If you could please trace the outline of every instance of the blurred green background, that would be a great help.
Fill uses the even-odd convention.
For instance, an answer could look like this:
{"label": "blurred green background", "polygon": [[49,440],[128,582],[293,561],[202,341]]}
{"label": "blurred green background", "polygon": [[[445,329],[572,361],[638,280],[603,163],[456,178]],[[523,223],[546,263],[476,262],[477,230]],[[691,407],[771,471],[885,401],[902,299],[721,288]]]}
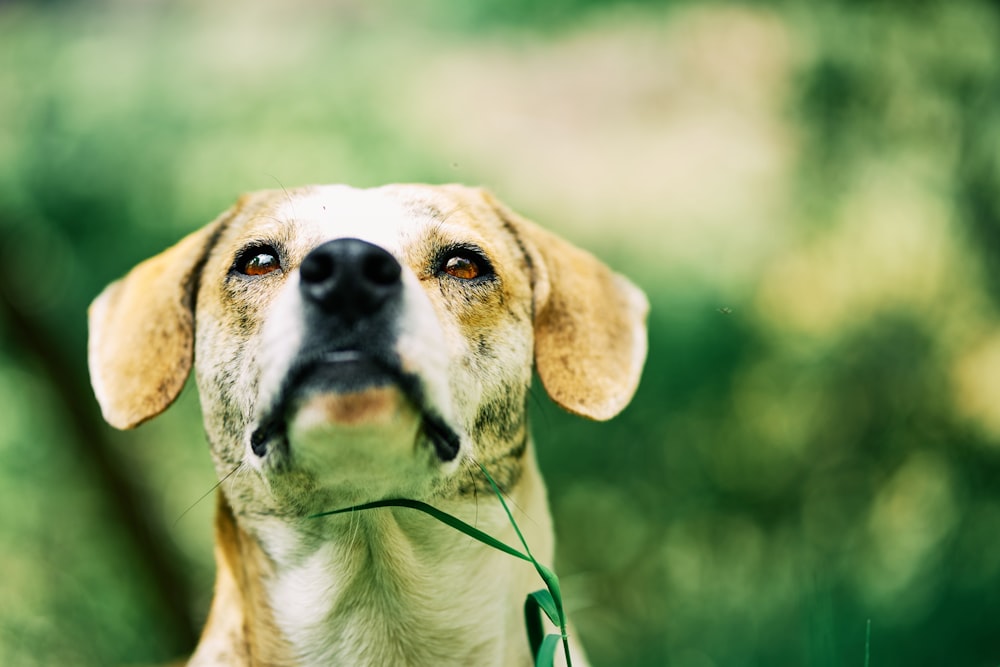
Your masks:
{"label": "blurred green background", "polygon": [[85,376],[86,306],[105,284],[213,217],[245,190],[321,182],[457,181],[488,186],[516,209],[590,249],[646,288],[652,303],[649,364],[634,404],[616,421],[595,425],[563,415],[536,390],[534,428],[559,530],[558,563],[572,616],[596,666],[864,665],[869,619],[871,665],[998,665],[1000,655],[1000,11],[989,2],[618,2],[587,0],[184,2],[0,2],[0,665],[148,665],[189,651],[211,595],[212,472],[192,386],[167,414],[131,433],[116,433],[101,422]]}

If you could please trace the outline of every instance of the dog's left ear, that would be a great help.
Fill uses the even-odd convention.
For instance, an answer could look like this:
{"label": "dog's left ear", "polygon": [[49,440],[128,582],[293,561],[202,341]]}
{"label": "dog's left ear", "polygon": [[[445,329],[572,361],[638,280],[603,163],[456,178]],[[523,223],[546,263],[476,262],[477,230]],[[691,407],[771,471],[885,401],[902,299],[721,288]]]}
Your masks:
{"label": "dog's left ear", "polygon": [[225,215],[209,225],[189,235],[167,250],[139,264],[123,278],[109,285],[92,303],[89,310],[88,360],[92,385],[105,418],[111,425],[121,429],[132,428],[165,410],[181,392],[193,362],[194,302],[199,273],[209,247],[226,219]]}
{"label": "dog's left ear", "polygon": [[535,305],[535,359],[537,371],[548,394],[562,407],[576,414],[598,420],[607,420],[618,414],[630,401],[638,386],[647,351],[646,318],[650,306],[645,294],[628,279],[614,272],[593,256],[511,211],[484,190],[483,196],[513,229],[531,259]]}

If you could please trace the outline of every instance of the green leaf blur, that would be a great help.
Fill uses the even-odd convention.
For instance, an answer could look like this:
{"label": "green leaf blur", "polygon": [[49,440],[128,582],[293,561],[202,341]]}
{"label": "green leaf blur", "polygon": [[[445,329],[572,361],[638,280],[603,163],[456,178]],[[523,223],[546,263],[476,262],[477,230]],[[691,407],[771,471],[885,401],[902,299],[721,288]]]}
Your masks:
{"label": "green leaf blur", "polygon": [[590,250],[643,286],[652,301],[649,362],[635,402],[616,420],[598,425],[563,414],[536,385],[531,418],[559,536],[556,565],[568,613],[595,666],[830,665],[974,665],[1000,663],[1000,9],[987,2],[751,2],[364,0],[264,2],[0,2],[0,572],[0,665],[154,664],[189,652],[212,595],[212,471],[193,385],[166,414],[130,433],[103,426],[86,378],[86,306],[107,283],[215,216],[244,191],[321,182],[457,181],[485,185],[514,208]]}

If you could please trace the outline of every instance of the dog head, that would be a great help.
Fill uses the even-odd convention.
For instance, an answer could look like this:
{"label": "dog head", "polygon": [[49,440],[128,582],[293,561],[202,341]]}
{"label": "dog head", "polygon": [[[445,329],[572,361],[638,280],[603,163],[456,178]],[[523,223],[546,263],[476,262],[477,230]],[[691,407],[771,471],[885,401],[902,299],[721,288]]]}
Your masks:
{"label": "dog head", "polygon": [[89,356],[92,383],[106,420],[117,428],[130,428],[160,413],[175,399],[194,365],[209,440],[220,477],[244,468],[224,487],[234,510],[302,515],[352,501],[462,494],[469,489],[469,465],[481,461],[503,483],[516,484],[528,439],[525,412],[533,362],[547,392],[558,404],[579,415],[602,420],[618,414],[635,392],[646,353],[646,298],[636,287],[589,255],[508,210],[485,191],[457,186],[398,185],[366,190],[329,186],[252,193],[205,227],[110,285],[91,305]]}

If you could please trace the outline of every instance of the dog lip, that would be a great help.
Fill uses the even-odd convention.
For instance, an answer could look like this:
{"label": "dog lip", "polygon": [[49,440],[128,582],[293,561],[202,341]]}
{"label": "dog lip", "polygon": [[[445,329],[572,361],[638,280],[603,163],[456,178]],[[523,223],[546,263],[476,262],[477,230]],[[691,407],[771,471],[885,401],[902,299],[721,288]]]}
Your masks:
{"label": "dog lip", "polygon": [[423,415],[423,429],[432,442],[436,453],[443,462],[450,462],[456,458],[460,450],[460,439],[457,433],[446,424],[441,418],[431,415],[425,411]]}
{"label": "dog lip", "polygon": [[266,456],[270,443],[276,441],[287,448],[287,417],[303,387],[307,385],[310,378],[338,365],[365,367],[375,370],[381,378],[375,376],[374,383],[387,380],[395,384],[419,411],[422,418],[422,430],[433,445],[436,453],[441,461],[449,462],[458,455],[460,448],[460,437],[444,420],[429,409],[424,398],[422,387],[415,376],[403,372],[393,360],[371,355],[356,349],[329,350],[307,357],[292,367],[276,398],[252,432],[250,442],[253,453],[259,457]]}

